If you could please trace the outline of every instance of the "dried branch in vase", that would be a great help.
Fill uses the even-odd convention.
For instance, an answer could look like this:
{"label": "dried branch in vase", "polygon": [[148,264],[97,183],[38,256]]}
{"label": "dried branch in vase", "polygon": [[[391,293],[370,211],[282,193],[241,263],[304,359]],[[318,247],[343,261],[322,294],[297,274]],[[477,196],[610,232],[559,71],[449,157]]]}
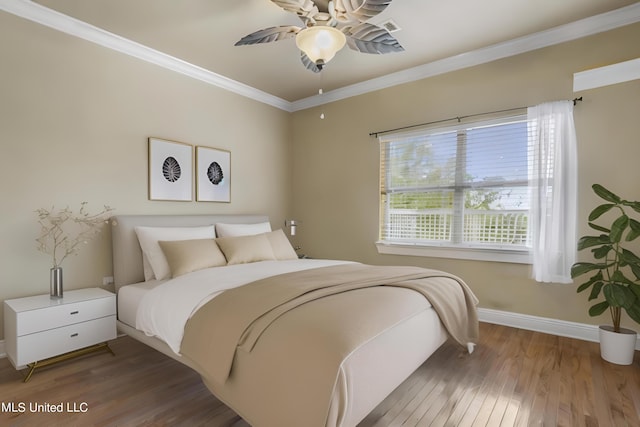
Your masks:
{"label": "dried branch in vase", "polygon": [[36,239],[39,251],[52,256],[53,268],[59,267],[64,260],[70,255],[76,255],[79,251],[81,244],[85,244],[99,233],[103,224],[108,221],[109,213],[115,209],[105,205],[100,213],[90,214],[86,208],[87,202],[82,202],[78,213],[74,213],[69,207],[56,211],[53,206],[50,210],[42,208],[36,210],[41,228],[41,235]]}

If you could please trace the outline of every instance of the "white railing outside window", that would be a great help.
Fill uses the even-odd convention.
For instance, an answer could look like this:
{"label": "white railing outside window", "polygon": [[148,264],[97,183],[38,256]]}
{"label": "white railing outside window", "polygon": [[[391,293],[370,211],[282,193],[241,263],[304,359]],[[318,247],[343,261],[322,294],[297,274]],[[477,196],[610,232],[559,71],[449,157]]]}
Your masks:
{"label": "white railing outside window", "polygon": [[478,210],[473,212],[465,211],[465,223],[463,231],[465,242],[505,245],[524,246],[529,246],[528,237],[528,224],[529,212],[520,210],[508,211],[507,210],[495,211]]}
{"label": "white railing outside window", "polygon": [[[520,248],[528,246],[528,221],[529,213],[525,210],[465,210],[461,244],[495,246],[502,248],[506,245]],[[426,209],[420,210],[398,209],[389,209],[389,226],[386,232],[386,240],[414,244],[427,241],[433,243],[454,243],[452,232],[453,215],[451,210],[441,209]]]}

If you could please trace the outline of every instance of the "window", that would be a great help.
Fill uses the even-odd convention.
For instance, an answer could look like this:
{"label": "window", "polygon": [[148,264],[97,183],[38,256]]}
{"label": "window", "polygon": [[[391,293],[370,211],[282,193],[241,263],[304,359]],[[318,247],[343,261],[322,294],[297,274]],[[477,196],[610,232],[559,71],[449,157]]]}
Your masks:
{"label": "window", "polygon": [[[531,243],[529,232],[530,204],[529,177],[532,150],[529,143],[527,116],[522,115],[444,127],[429,128],[415,131],[381,135],[380,226],[379,252],[416,255],[423,251],[426,255],[505,261],[528,262]],[[429,248],[438,248],[437,253],[430,253]]]}

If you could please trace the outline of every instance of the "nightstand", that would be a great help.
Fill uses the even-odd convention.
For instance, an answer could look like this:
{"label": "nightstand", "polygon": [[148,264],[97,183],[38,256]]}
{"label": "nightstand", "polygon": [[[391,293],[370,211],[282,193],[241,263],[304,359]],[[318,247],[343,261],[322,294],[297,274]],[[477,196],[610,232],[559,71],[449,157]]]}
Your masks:
{"label": "nightstand", "polygon": [[99,287],[65,291],[63,299],[51,299],[49,294],[8,300],[4,301],[4,324],[6,352],[10,361],[17,370],[26,366],[30,368],[24,381],[28,381],[35,369],[95,351],[104,350],[112,352],[106,342],[116,338],[116,295]]}

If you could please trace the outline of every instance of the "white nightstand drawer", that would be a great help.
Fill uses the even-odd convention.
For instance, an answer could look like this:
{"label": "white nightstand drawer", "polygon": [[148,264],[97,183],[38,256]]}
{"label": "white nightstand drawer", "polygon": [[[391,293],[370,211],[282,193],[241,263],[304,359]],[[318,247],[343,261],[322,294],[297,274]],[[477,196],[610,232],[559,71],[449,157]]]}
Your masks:
{"label": "white nightstand drawer", "polygon": [[45,359],[57,355],[90,346],[94,344],[111,340],[116,338],[116,328],[115,315],[105,317],[71,325],[18,337],[18,341],[15,364],[17,366],[23,366],[29,363]]}
{"label": "white nightstand drawer", "polygon": [[115,315],[115,295],[112,297],[100,298],[37,309],[25,311],[17,313],[16,326],[16,333],[18,337],[39,332],[87,321],[108,316]]}

